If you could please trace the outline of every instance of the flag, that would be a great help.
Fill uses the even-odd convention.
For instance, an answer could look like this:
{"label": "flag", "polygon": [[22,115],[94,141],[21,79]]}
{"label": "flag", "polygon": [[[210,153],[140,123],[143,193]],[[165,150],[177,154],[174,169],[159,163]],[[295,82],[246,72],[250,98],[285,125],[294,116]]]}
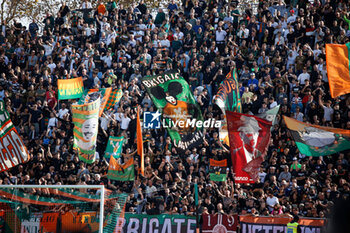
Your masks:
{"label": "flag", "polygon": [[270,129],[272,125],[270,121],[256,117],[256,116],[226,111],[230,144],[230,148],[234,173],[235,173],[235,179],[236,183],[252,183],[257,180],[260,164],[262,163],[270,141],[271,133]]}
{"label": "flag", "polygon": [[5,105],[3,101],[0,101],[0,173],[7,170],[22,163],[26,162],[30,159],[30,155],[27,150],[21,138],[13,124],[10,118],[9,114],[5,108]]}
{"label": "flag", "polygon": [[[165,74],[154,76],[147,76],[142,79],[142,83],[152,99],[153,102],[158,109],[162,114],[162,118],[163,128],[167,128],[169,134],[178,153],[183,153],[187,150],[198,146],[203,143],[203,139],[204,137],[201,128],[196,126],[195,122],[203,121],[202,114],[189,86],[185,79],[178,73],[163,73]],[[193,118],[194,120],[192,125],[189,124]]]}
{"label": "flag", "polygon": [[195,196],[195,204],[197,207],[199,203],[198,202],[198,198],[199,200],[198,195],[199,197],[198,192],[198,184],[196,183],[194,184]]}
{"label": "flag", "polygon": [[333,154],[342,151],[350,149],[350,130],[338,129],[339,128],[324,127],[316,125],[313,125],[301,122],[289,117],[283,116],[283,118],[294,139],[297,146],[301,154],[308,156],[321,156]]}
{"label": "flag", "polygon": [[140,118],[140,106],[138,106],[137,111],[137,127],[136,131],[137,137],[137,152],[141,159],[141,174],[144,175],[144,154],[143,143],[142,132]]}
{"label": "flag", "polygon": [[225,80],[221,83],[217,93],[214,99],[215,104],[217,104],[220,108],[223,114],[225,114],[224,119],[222,123],[222,126],[219,132],[219,137],[221,141],[225,144],[229,146],[229,140],[227,128],[226,116],[225,111],[227,110],[241,113],[242,112],[242,108],[238,83],[236,76],[236,69],[232,69],[226,76]]}
{"label": "flag", "polygon": [[326,59],[328,79],[330,89],[330,93],[332,98],[349,93],[350,93],[350,78],[349,65],[350,67],[349,59],[350,43],[345,44],[326,44]]}
{"label": "flag", "polygon": [[125,181],[132,181],[135,179],[134,170],[134,160],[133,158],[129,159],[126,163],[122,164],[119,164],[117,160],[112,156],[111,156],[109,164],[109,170],[108,168],[107,178],[112,180]]}
{"label": "flag", "polygon": [[112,88],[102,88],[98,89],[85,89],[83,94],[79,101],[79,104],[82,104],[89,103],[97,99],[98,98],[100,98],[100,103],[99,116],[101,116],[104,110],[108,100],[111,94],[112,90]]}
{"label": "flag", "polygon": [[84,162],[89,163],[93,163],[95,160],[96,143],[96,139],[98,131],[98,118],[100,103],[100,97],[98,99],[90,103],[80,105],[78,104],[72,105],[72,110],[74,127],[73,131],[74,137],[74,148],[78,150],[79,158]]}
{"label": "flag", "polygon": [[272,125],[276,124],[276,117],[279,111],[280,107],[280,105],[277,106],[263,113],[257,115],[257,117],[268,120],[268,121],[272,122]]}
{"label": "flag", "polygon": [[225,80],[221,83],[217,93],[215,97],[214,96],[215,102],[221,109],[224,114],[225,110],[237,112],[241,113],[242,112],[242,108],[239,89],[238,82],[236,76],[236,69],[232,69],[226,76]]}
{"label": "flag", "polygon": [[107,158],[111,158],[109,157],[112,156],[117,159],[120,158],[120,155],[122,151],[122,146],[124,141],[124,137],[123,136],[119,137],[110,136],[108,142],[105,153],[105,157]]}
{"label": "flag", "polygon": [[115,89],[111,91],[109,97],[107,101],[104,109],[107,110],[111,108],[115,108],[114,107],[120,100],[123,94],[122,90],[120,87],[119,89]]}
{"label": "flag", "polygon": [[83,81],[82,77],[77,77],[79,78],[67,79],[59,79],[57,80],[58,90],[58,98],[59,100],[70,99],[74,99],[81,98],[83,94],[84,90]]}
{"label": "flag", "polygon": [[210,171],[209,176],[210,174],[210,180],[215,181],[226,181],[227,177],[226,173],[227,163],[227,159],[222,160],[220,161],[212,159],[210,159]]}

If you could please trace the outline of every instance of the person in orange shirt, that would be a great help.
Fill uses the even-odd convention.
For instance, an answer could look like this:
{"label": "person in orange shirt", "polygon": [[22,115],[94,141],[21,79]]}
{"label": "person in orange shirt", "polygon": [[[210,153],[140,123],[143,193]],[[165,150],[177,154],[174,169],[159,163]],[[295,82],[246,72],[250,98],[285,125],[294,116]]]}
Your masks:
{"label": "person in orange shirt", "polygon": [[99,14],[100,14],[104,15],[106,12],[106,6],[101,2],[103,1],[99,1],[97,9],[98,13]]}

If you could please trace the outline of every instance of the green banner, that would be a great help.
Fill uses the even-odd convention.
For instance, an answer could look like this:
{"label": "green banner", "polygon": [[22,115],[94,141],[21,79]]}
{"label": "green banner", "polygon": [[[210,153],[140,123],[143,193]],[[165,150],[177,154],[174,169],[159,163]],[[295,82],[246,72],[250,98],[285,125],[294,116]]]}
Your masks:
{"label": "green banner", "polygon": [[93,102],[81,105],[76,104],[72,106],[73,119],[72,120],[75,126],[73,131],[74,135],[74,146],[78,151],[80,160],[87,163],[92,163],[95,161],[96,141],[97,134],[98,130],[98,122],[100,103],[100,99],[93,101]]}
{"label": "green banner", "polygon": [[161,75],[145,77],[142,79],[142,83],[151,97],[154,104],[162,114],[162,122],[163,128],[167,128],[168,132],[172,139],[175,147],[180,153],[197,146],[203,143],[203,134],[201,130],[203,126],[203,118],[199,107],[192,93],[188,84],[179,73],[166,73]]}
{"label": "green banner", "polygon": [[105,153],[105,157],[108,158],[110,158],[111,155],[115,158],[117,159],[120,158],[120,155],[122,151],[123,141],[124,143],[124,138],[123,136],[119,137],[110,136],[108,142]]}
{"label": "green banner", "polygon": [[162,233],[160,232],[183,233],[192,233],[196,232],[196,219],[194,216],[176,215],[160,214],[162,215],[141,215],[126,213],[123,220],[124,224],[123,225],[123,233],[132,232],[136,233],[153,232],[157,232]]}

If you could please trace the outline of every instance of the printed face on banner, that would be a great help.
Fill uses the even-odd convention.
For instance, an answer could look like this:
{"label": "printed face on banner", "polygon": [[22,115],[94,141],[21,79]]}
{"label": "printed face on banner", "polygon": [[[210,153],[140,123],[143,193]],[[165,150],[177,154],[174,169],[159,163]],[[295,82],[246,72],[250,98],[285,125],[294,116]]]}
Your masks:
{"label": "printed face on banner", "polygon": [[261,130],[257,121],[255,118],[251,117],[243,116],[242,114],[241,119],[242,123],[243,121],[243,125],[238,128],[239,133],[243,143],[243,149],[244,147],[247,163],[248,163],[253,159],[254,159],[255,155],[256,147],[259,135],[259,131]]}
{"label": "printed face on banner", "polygon": [[82,131],[84,140],[89,141],[91,141],[93,137],[97,131],[98,123],[98,118],[93,118],[85,121],[82,126]]}

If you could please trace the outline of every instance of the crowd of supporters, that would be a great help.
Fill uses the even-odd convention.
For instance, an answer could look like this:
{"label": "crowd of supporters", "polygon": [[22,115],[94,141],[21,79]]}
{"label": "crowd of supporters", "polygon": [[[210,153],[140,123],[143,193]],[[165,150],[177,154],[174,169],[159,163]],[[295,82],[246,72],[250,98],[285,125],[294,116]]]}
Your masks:
{"label": "crowd of supporters", "polygon": [[[47,14],[42,22],[32,21],[27,28],[16,19],[8,24],[3,21],[0,30],[0,100],[4,101],[13,123],[21,136],[32,158],[27,162],[0,174],[0,184],[103,184],[113,191],[130,193],[126,208],[128,212],[155,214],[165,213],[196,215],[194,184],[198,183],[199,195],[198,213],[232,213],[272,216],[290,214],[311,217],[326,217],[336,201],[340,199],[348,199],[350,194],[349,151],[322,157],[307,157],[299,153],[295,143],[282,119],[282,114],[308,123],[350,130],[350,95],[330,98],[325,57],[325,43],[348,43],[350,34],[349,1],[333,0],[296,0],[258,1],[257,12],[250,7],[241,8],[238,1],[212,0],[199,0],[169,1],[166,9],[161,7],[154,13],[142,0],[134,5],[116,4],[113,0],[99,1],[96,7],[88,0],[84,0],[81,7],[73,10],[63,3],[55,15]],[[136,106],[141,105],[143,111],[156,111],[155,107],[140,81],[145,75],[153,75],[172,70],[178,70],[189,84],[205,118],[224,119],[221,111],[212,100],[225,76],[232,68],[236,68],[244,113],[258,114],[280,105],[277,123],[273,126],[271,142],[265,160],[261,166],[258,182],[253,184],[238,184],[234,182],[231,167],[227,168],[228,178],[226,182],[214,182],[209,179],[209,159],[230,159],[229,147],[220,142],[217,129],[205,130],[205,143],[182,154],[178,153],[165,129],[155,130],[144,130],[145,170],[144,176],[139,175],[140,159],[136,149]],[[97,161],[91,165],[81,162],[73,148],[73,129],[71,107],[75,100],[57,101],[57,80],[83,76],[85,88],[113,87],[123,89],[123,96],[114,109],[106,112],[100,119],[97,141]],[[109,136],[123,136],[127,139],[124,144],[121,163],[135,157],[135,182],[115,182],[107,179],[108,161],[103,157]]]}

